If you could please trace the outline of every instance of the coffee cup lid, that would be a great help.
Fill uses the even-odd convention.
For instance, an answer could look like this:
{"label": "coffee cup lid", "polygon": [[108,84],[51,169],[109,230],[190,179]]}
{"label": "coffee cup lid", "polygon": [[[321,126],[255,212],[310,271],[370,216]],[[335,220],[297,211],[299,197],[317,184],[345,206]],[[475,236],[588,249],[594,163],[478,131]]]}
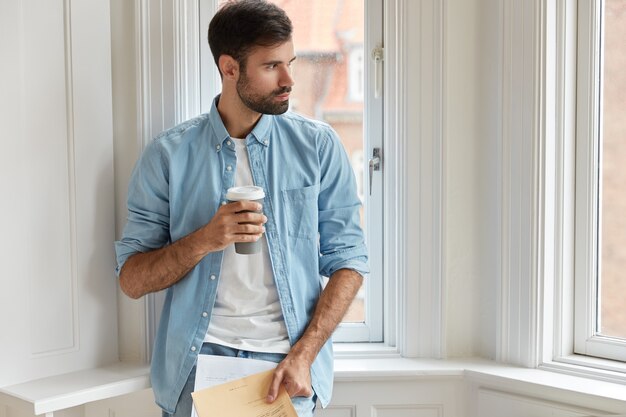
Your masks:
{"label": "coffee cup lid", "polygon": [[259,200],[264,198],[265,194],[263,188],[256,186],[243,186],[241,187],[232,187],[227,190],[226,198],[231,201],[250,200]]}

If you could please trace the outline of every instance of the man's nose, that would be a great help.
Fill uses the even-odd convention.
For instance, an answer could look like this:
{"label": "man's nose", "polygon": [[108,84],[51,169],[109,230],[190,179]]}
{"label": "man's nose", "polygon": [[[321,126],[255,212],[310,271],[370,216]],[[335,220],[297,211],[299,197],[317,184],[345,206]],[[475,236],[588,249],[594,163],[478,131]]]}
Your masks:
{"label": "man's nose", "polygon": [[281,87],[291,87],[295,84],[291,71],[291,67],[287,67],[282,70],[281,75],[279,82]]}

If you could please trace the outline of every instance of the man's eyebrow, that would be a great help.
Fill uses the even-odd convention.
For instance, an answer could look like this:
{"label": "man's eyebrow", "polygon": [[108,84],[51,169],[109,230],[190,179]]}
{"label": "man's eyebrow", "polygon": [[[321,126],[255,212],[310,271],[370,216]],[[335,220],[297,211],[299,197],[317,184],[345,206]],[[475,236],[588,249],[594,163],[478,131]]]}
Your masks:
{"label": "man's eyebrow", "polygon": [[[280,60],[273,60],[271,61],[263,62],[262,65],[269,65],[280,64],[284,62]],[[287,63],[289,64],[293,63],[296,59],[298,57],[294,57]]]}

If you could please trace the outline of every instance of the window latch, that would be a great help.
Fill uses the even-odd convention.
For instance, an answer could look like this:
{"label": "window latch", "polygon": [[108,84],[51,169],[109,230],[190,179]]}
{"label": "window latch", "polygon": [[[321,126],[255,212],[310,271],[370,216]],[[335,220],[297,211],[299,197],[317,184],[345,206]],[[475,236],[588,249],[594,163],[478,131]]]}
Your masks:
{"label": "window latch", "polygon": [[372,187],[373,171],[380,171],[382,159],[381,158],[381,148],[373,148],[372,158],[369,159],[369,194],[371,197],[372,191]]}

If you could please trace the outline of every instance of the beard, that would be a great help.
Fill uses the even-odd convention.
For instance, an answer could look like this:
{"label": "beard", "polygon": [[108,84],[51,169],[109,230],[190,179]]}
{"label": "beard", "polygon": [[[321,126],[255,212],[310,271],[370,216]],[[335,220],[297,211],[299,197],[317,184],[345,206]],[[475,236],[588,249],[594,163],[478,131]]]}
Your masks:
{"label": "beard", "polygon": [[250,109],[258,113],[263,114],[277,115],[285,113],[289,107],[289,100],[282,101],[278,102],[273,99],[277,96],[291,91],[291,87],[284,87],[276,90],[267,95],[264,95],[260,93],[255,93],[253,89],[252,84],[245,73],[245,68],[241,74],[236,86],[237,92],[242,102]]}

